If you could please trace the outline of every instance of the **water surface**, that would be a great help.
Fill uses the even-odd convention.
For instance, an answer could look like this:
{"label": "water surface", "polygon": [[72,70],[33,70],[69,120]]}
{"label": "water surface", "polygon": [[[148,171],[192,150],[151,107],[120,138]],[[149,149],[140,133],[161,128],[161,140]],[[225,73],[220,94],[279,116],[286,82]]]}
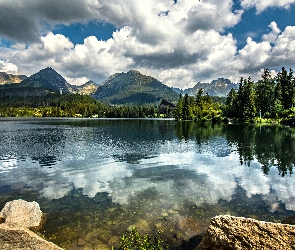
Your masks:
{"label": "water surface", "polygon": [[67,249],[109,249],[118,242],[118,236],[122,235],[126,229],[136,226],[142,233],[155,233],[159,228],[164,230],[164,236],[172,246],[180,246],[196,235],[202,235],[208,226],[211,217],[221,214],[227,214],[277,222],[287,216],[295,215],[295,180],[293,175],[295,134],[292,128],[268,126],[242,126],[218,124],[201,125],[193,122],[177,123],[173,120],[83,119],[14,119],[0,119],[0,210],[7,201],[19,198],[39,203],[43,212],[47,213],[47,221],[42,231],[46,238]]}

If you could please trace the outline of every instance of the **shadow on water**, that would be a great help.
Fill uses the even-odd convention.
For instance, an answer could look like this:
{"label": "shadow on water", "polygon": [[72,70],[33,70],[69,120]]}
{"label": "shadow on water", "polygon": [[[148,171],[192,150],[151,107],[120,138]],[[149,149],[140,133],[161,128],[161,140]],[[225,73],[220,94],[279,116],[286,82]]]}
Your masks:
{"label": "shadow on water", "polygon": [[193,250],[200,244],[203,237],[202,235],[196,235],[187,240],[182,240],[181,244],[179,246],[171,247],[171,250]]}

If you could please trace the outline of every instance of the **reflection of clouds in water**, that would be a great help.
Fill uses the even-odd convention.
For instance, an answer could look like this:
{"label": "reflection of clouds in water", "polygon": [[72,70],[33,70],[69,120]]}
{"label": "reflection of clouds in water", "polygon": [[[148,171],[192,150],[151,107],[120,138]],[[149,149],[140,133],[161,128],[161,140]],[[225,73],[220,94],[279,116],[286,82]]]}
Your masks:
{"label": "reflection of clouds in water", "polygon": [[62,170],[59,170],[60,173],[55,175],[55,183],[49,182],[44,184],[44,188],[40,192],[41,195],[47,198],[53,199],[54,198],[61,198],[67,194],[72,188],[79,189],[83,189],[83,194],[93,198],[97,193],[102,192],[106,192],[111,195],[113,191],[108,184],[113,181],[119,181],[126,177],[130,177],[132,175],[130,170],[126,169],[128,168],[122,164],[119,165],[111,159],[107,160],[105,159],[100,162],[88,164],[84,161],[78,162],[68,162],[66,166],[61,166]]}
{"label": "reflection of clouds in water", "polygon": [[130,177],[132,175],[131,171],[126,168],[126,166],[119,165],[112,163],[111,166],[107,165],[102,165],[98,166],[96,165],[92,166],[88,166],[86,172],[84,169],[79,171],[80,172],[67,173],[66,176],[68,180],[72,181],[75,188],[82,188],[84,194],[90,197],[94,197],[98,192],[106,192],[110,194],[113,192],[109,185],[110,182],[120,180],[126,177]]}
{"label": "reflection of clouds in water", "polygon": [[[141,179],[129,178],[128,183],[112,184],[113,192],[113,199],[117,202],[121,202],[126,203],[130,197],[143,190],[154,186],[160,194],[164,195],[167,200],[172,199],[179,203],[188,200],[197,204],[208,203],[212,204],[217,203],[219,199],[230,200],[234,192],[237,185],[235,181],[234,175],[225,170],[220,171],[220,158],[214,157],[212,158],[205,155],[199,155],[194,152],[185,153],[163,154],[150,159],[142,159],[140,163],[137,167],[142,169],[146,168],[150,168],[150,172],[152,172],[154,168],[168,166],[165,171],[168,172],[170,167],[172,170],[168,181],[165,177],[165,173],[161,173],[163,179],[159,178],[151,181],[149,178]],[[238,158],[226,160],[227,168],[234,172],[240,167],[237,166]],[[179,174],[183,174],[183,176],[176,176]],[[151,173],[150,177],[152,179],[153,175]],[[182,172],[175,171],[180,169]],[[224,162],[226,159],[222,158]],[[184,175],[185,171],[188,173]]]}
{"label": "reflection of clouds in water", "polygon": [[251,163],[251,167],[244,166],[243,171],[241,177],[240,186],[245,189],[246,193],[246,196],[249,198],[256,194],[267,195],[270,193],[270,179],[268,176],[264,175],[260,168],[256,168],[255,169],[254,164],[259,167],[259,166],[258,162],[257,164],[253,163],[252,165]]}
{"label": "reflection of clouds in water", "polygon": [[140,192],[154,186],[159,193],[161,187],[159,187],[146,178],[144,179],[136,179],[132,178],[131,180],[125,181],[119,180],[121,181],[115,181],[110,184],[110,185],[112,189],[112,199],[114,203],[124,204],[128,204],[128,201],[134,196]]}
{"label": "reflection of clouds in water", "polygon": [[126,203],[128,199],[143,190],[153,187],[160,193],[166,196],[166,200],[173,199],[179,203],[186,199],[198,205],[204,203],[215,204],[221,199],[230,201],[235,192],[237,185],[241,186],[246,192],[247,197],[250,198],[254,195],[259,195],[270,204],[270,212],[276,209],[278,201],[285,203],[288,210],[295,210],[295,180],[291,177],[284,177],[278,176],[276,170],[271,172],[268,176],[264,175],[258,162],[253,162],[250,167],[243,165],[239,165],[239,156],[236,154],[232,154],[226,157],[221,158],[210,155],[200,155],[193,152],[185,153],[163,154],[150,159],[142,159],[138,168],[150,168],[151,170],[159,165],[169,165],[173,168],[178,169],[182,169],[182,171],[190,171],[190,177],[186,176],[179,181],[176,176],[172,177],[168,183],[166,179],[154,182],[147,178],[143,179],[128,178],[128,183],[124,182],[118,183],[111,185],[112,189],[112,194],[114,201],[121,203]]}
{"label": "reflection of clouds in water", "polygon": [[17,160],[15,159],[4,159],[2,160],[1,158],[0,163],[0,174],[7,172],[10,172],[12,169],[17,168],[18,164],[17,165]]}
{"label": "reflection of clouds in water", "polygon": [[272,179],[271,184],[272,191],[277,198],[279,202],[285,203],[286,209],[295,211],[295,184],[294,175],[290,176],[287,176],[287,175],[283,177],[279,176],[276,169],[272,169],[269,174],[271,179]]}
{"label": "reflection of clouds in water", "polygon": [[[207,152],[201,154],[194,151],[184,152],[176,152],[171,153],[163,153],[153,157],[137,160],[138,164],[131,164],[124,161],[117,161],[111,158],[91,159],[69,158],[49,168],[34,164],[29,159],[18,161],[14,159],[7,161],[0,161],[1,169],[8,169],[10,173],[5,172],[1,174],[3,185],[21,183],[28,184],[36,188],[42,187],[39,192],[44,198],[55,199],[64,197],[73,189],[82,189],[85,196],[93,197],[100,192],[107,192],[116,203],[127,204],[129,200],[142,192],[151,188],[155,189],[160,196],[165,198],[161,202],[165,205],[181,203],[186,200],[199,205],[203,203],[215,204],[221,199],[230,201],[235,192],[238,185],[245,189],[247,197],[260,194],[270,207],[270,211],[275,211],[279,202],[285,203],[286,209],[295,211],[295,183],[294,176],[288,176],[282,177],[278,175],[277,170],[273,167],[268,175],[264,175],[258,162],[254,161],[251,166],[239,165],[239,155],[234,153],[224,157],[217,157]],[[9,169],[11,167],[17,167],[14,169]]]}
{"label": "reflection of clouds in water", "polygon": [[46,182],[46,183],[45,187],[41,190],[39,192],[42,196],[51,199],[58,199],[63,197],[69,193],[72,189],[72,186],[67,183],[59,183],[58,180],[53,180]]}

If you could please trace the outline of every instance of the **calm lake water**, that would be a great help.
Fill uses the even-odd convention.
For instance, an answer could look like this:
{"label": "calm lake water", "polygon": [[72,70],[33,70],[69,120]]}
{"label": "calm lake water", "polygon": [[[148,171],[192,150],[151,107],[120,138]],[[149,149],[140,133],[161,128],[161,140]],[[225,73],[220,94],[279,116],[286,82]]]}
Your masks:
{"label": "calm lake water", "polygon": [[202,235],[208,227],[211,217],[222,214],[227,214],[277,222],[288,216],[295,216],[295,179],[293,174],[295,159],[295,129],[276,126],[243,126],[219,124],[214,125],[210,124],[202,125],[192,122],[177,123],[172,120],[142,120],[62,119],[0,119],[0,209],[9,201],[20,198],[29,201],[36,201],[40,204],[41,210],[47,214],[47,220],[41,232],[46,238],[67,249],[109,249],[118,242],[118,238],[129,228],[136,226],[140,232],[153,234],[158,229],[163,229],[163,235],[172,245],[181,249],[197,235]]}

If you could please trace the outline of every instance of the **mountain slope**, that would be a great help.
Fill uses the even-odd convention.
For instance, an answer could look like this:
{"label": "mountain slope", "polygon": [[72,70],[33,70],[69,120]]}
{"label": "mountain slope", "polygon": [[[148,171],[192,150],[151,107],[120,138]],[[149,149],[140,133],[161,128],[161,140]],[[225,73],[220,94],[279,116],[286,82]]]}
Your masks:
{"label": "mountain slope", "polygon": [[158,81],[158,80],[150,76],[143,75],[138,71],[132,70],[126,73],[118,73],[113,75],[101,84],[93,95],[97,100],[112,104],[121,105],[130,105],[159,104],[163,98],[164,99],[170,102],[174,102],[175,103],[178,99],[178,94],[172,90],[172,89]]}
{"label": "mountain slope", "polygon": [[91,95],[95,93],[98,87],[98,85],[94,82],[90,80],[84,84],[79,86],[75,85],[68,84],[70,92],[73,93],[77,93],[87,95]]}
{"label": "mountain slope", "polygon": [[5,72],[0,72],[0,85],[7,84],[12,84],[19,83],[23,80],[27,78],[27,76],[23,75],[18,75],[8,74]]}
{"label": "mountain slope", "polygon": [[27,78],[20,82],[20,87],[24,87],[41,88],[55,92],[59,92],[61,91],[65,93],[70,93],[68,86],[68,84],[64,78],[53,69],[49,67],[48,67],[44,69],[43,69]]}
{"label": "mountain slope", "polygon": [[208,93],[211,97],[212,96],[226,97],[232,88],[236,89],[238,88],[238,84],[236,84],[232,83],[229,79],[221,78],[217,78],[219,79],[214,80],[210,83],[204,83],[198,82],[193,88],[189,88],[184,90],[182,90],[178,88],[174,88],[172,89],[178,93],[182,93],[181,92],[184,94],[188,93],[188,95],[193,96],[197,95],[198,90],[202,88],[204,91],[204,93]]}

